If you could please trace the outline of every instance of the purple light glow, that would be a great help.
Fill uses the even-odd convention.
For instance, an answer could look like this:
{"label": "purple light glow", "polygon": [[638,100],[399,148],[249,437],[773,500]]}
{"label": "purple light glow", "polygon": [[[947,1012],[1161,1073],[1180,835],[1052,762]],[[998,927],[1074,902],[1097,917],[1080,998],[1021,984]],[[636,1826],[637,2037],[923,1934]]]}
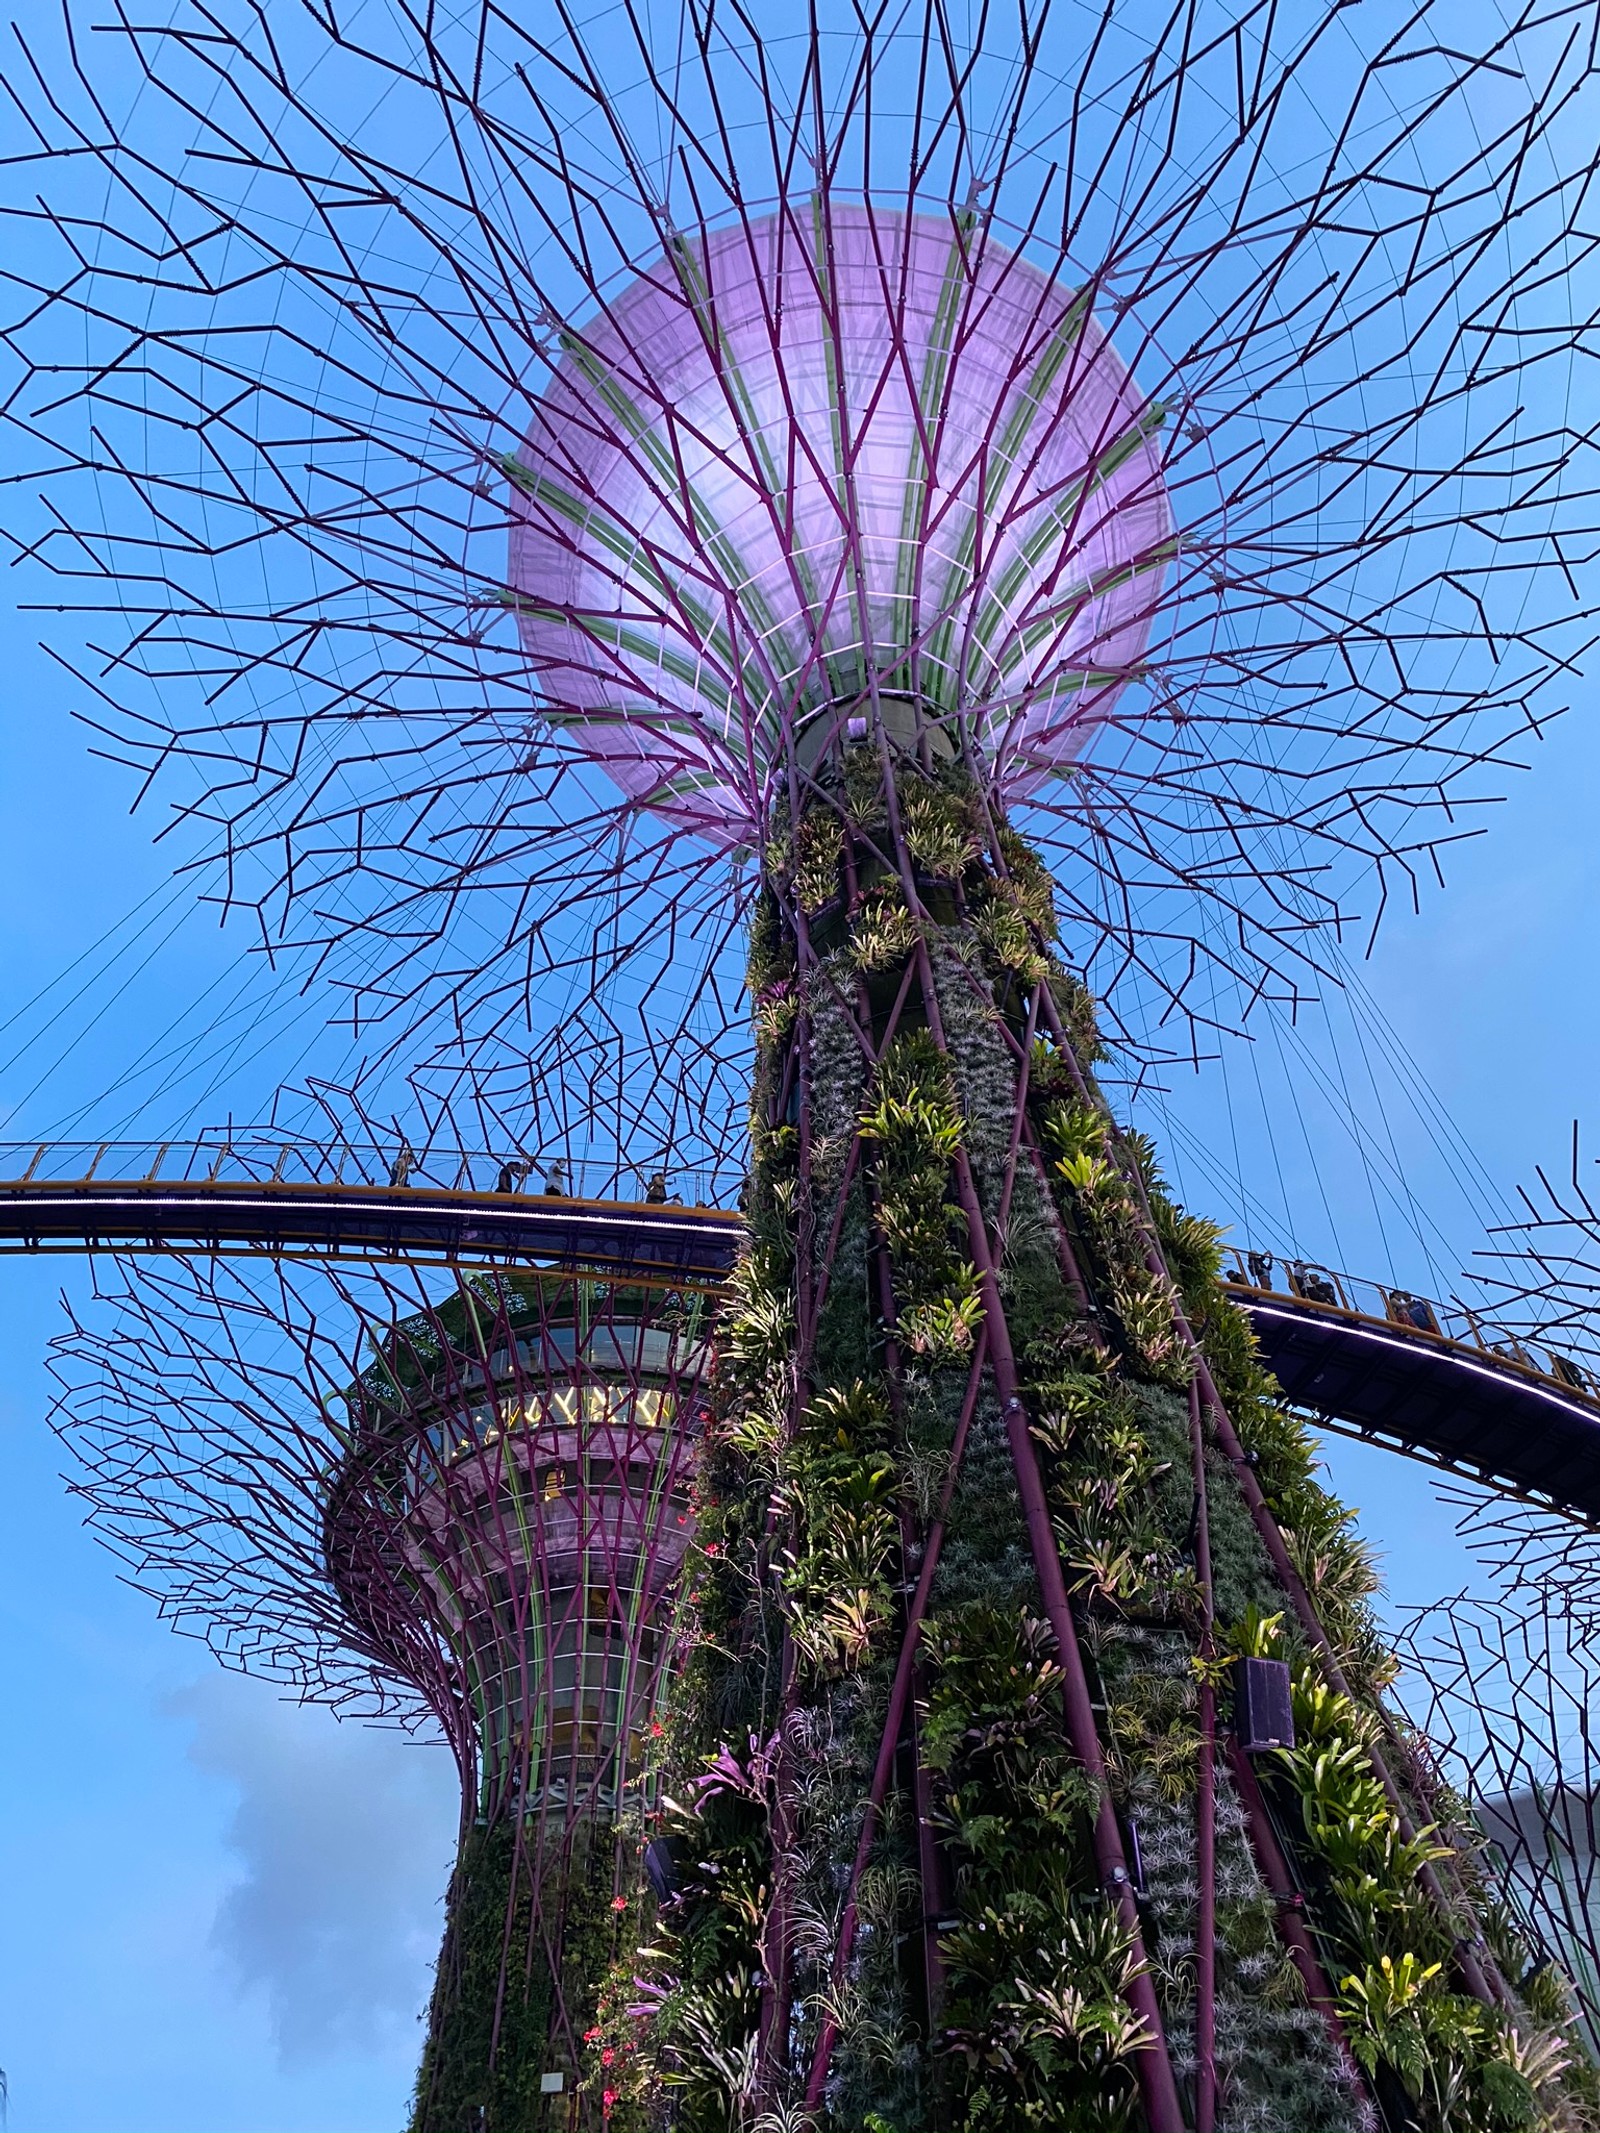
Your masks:
{"label": "purple light glow", "polygon": [[1141,665],[1174,548],[1158,435],[1164,410],[1143,401],[1080,293],[1062,286],[973,226],[815,200],[810,220],[788,213],[677,243],[565,348],[516,463],[509,582],[546,715],[565,724],[622,791],[719,844],[754,842],[788,743],[820,712],[841,724],[868,693],[911,699],[982,764],[1003,800],[1022,797],[1075,757]]}

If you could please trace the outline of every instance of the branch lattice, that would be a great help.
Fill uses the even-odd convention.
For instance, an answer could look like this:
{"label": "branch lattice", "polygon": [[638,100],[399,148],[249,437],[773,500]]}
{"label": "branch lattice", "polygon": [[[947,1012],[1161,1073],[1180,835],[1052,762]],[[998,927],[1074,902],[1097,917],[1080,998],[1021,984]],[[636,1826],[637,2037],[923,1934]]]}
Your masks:
{"label": "branch lattice", "polygon": [[[155,784],[180,845],[228,855],[227,901],[254,910],[266,941],[304,943],[403,1055],[459,1035],[476,1074],[585,1085],[595,1056],[612,1063],[627,1131],[726,1141],[749,1055],[733,949],[749,877],[716,841],[677,836],[650,803],[596,775],[592,686],[617,658],[594,585],[556,618],[583,657],[534,663],[505,556],[527,513],[516,475],[575,362],[630,331],[619,293],[642,261],[870,214],[932,216],[969,248],[972,285],[1013,249],[1102,321],[1153,422],[1150,465],[1176,533],[1141,599],[1146,642],[1024,811],[1057,876],[1069,942],[1124,1034],[1191,1051],[1267,997],[1292,1002],[1322,981],[1322,943],[1434,876],[1559,701],[1592,630],[1590,427],[1564,413],[1583,346],[1590,54],[1580,9],[1530,4],[1465,54],[1437,9],[1177,5],[1160,21],[1033,6],[957,40],[939,9],[888,18],[830,9],[792,35],[702,0],[669,25],[636,8],[516,20],[499,8],[272,11],[216,0],[150,25],[122,11],[54,53],[24,38],[8,82],[15,137],[7,423],[39,510],[13,547],[90,648],[69,657],[107,749]],[[784,747],[820,693],[804,675],[753,687],[741,653],[725,711],[756,841]],[[720,586],[726,557],[683,516],[639,526],[665,587],[648,621],[693,652],[683,585]],[[763,479],[763,506],[781,526],[809,478],[791,449]],[[847,568],[816,594],[810,620],[824,637],[859,590]],[[638,730],[679,733],[671,690],[628,705]],[[1022,644],[1057,594],[1045,576],[1009,615]],[[615,615],[639,613],[639,571],[624,557],[611,574]],[[825,513],[854,540],[850,481],[829,479]],[[651,269],[661,303],[691,310],[688,284]],[[780,729],[763,762],[747,755],[758,713]]]}

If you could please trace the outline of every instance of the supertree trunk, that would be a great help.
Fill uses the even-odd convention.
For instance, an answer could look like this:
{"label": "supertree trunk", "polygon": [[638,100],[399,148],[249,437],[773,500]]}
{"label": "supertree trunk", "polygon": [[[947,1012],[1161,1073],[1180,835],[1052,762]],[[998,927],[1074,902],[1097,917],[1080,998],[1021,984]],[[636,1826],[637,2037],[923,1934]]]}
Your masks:
{"label": "supertree trunk", "polygon": [[639,1938],[646,1819],[653,1809],[676,1598],[692,1512],[689,1488],[704,1343],[704,1300],[565,1277],[485,1277],[379,1339],[379,1359],[346,1396],[350,1421],[325,1512],[326,1565],[354,1626],[395,1668],[425,1686],[419,1644],[439,1654],[434,1708],[454,1737],[463,1777],[462,1829],[412,2119],[413,2133],[516,2133],[599,2124],[605,2096],[579,2092],[606,1972]]}
{"label": "supertree trunk", "polygon": [[411,2124],[415,2133],[447,2133],[455,2126],[517,2127],[568,2123],[570,2100],[552,2101],[543,2089],[549,2066],[576,2058],[582,2046],[561,1987],[563,1969],[579,1986],[589,1943],[610,1926],[609,1909],[619,1878],[631,1886],[634,1850],[607,1817],[593,1817],[548,1845],[537,1819],[506,1812],[489,1822],[464,1828],[447,1902],[446,1930],[436,1972]]}
{"label": "supertree trunk", "polygon": [[[1508,2080],[1531,2126],[1542,2107],[1502,2053],[1526,1951],[1485,1945],[1471,1861],[1425,1826],[1378,1696],[1390,1672],[1366,1606],[1372,1573],[1220,1290],[1216,1232],[1166,1199],[1149,1148],[1117,1130],[1092,1073],[1098,1052],[1090,1001],[1054,953],[1050,878],[956,764],[893,743],[889,723],[812,770],[774,829],[750,959],[759,1051],[752,1115],[751,1246],[722,1326],[717,1417],[704,1456],[696,1589],[701,1619],[678,1736],[680,1892],[666,1909],[642,2003],[683,2125],[1297,2127],[1487,2123]],[[1237,1738],[1230,1662],[1246,1657],[1288,1665],[1299,1741],[1286,1755]],[[1397,2067],[1406,2020],[1429,2040],[1415,2084]],[[1410,2003],[1363,2012],[1399,1964]]]}

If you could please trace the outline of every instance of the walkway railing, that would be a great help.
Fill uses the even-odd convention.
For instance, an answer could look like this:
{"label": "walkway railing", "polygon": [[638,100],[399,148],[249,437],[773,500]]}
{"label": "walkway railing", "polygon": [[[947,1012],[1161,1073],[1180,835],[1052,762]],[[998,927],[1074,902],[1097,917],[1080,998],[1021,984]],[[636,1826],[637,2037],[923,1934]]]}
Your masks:
{"label": "walkway railing", "polygon": [[1538,1374],[1564,1390],[1600,1399],[1600,1374],[1560,1349],[1527,1341],[1456,1298],[1445,1303],[1416,1291],[1384,1284],[1303,1260],[1252,1252],[1235,1255],[1233,1264],[1224,1270],[1225,1278],[1237,1288],[1346,1311],[1470,1348]]}
{"label": "walkway railing", "polygon": [[[635,1167],[566,1157],[558,1151],[446,1151],[311,1137],[253,1128],[174,1141],[0,1142],[0,1250],[141,1248],[372,1251],[389,1258],[603,1256],[620,1268],[674,1260],[701,1280],[718,1278],[737,1250],[740,1169],[666,1168],[658,1160]],[[1443,1300],[1301,1259],[1245,1251],[1224,1271],[1247,1309],[1252,1295],[1402,1329],[1411,1338],[1478,1353],[1582,1402],[1600,1402],[1600,1375],[1583,1360],[1503,1327],[1459,1298]]]}
{"label": "walkway railing", "polygon": [[251,1129],[238,1135],[214,1134],[187,1141],[0,1142],[0,1187],[89,1185],[96,1182],[272,1185],[375,1188],[407,1186],[471,1194],[516,1191],[539,1194],[553,1178],[560,1192],[579,1198],[625,1202],[646,1200],[653,1176],[662,1171],[669,1196],[689,1206],[724,1207],[734,1205],[744,1174],[736,1167],[678,1169],[657,1159],[636,1166],[567,1157],[558,1150],[479,1151],[412,1149],[408,1144],[366,1145]]}

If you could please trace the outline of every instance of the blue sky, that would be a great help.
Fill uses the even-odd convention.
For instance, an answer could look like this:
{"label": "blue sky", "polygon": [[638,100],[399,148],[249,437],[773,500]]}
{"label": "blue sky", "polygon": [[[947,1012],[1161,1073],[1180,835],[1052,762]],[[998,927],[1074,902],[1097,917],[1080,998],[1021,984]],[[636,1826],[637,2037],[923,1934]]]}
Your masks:
{"label": "blue sky", "polygon": [[[0,1875],[9,1895],[0,1949],[0,2061],[11,2081],[11,2126],[23,2133],[359,2133],[401,2122],[454,1834],[456,1780],[447,1753],[284,1704],[271,1688],[222,1674],[202,1647],[171,1634],[86,1533],[60,1479],[61,1452],[46,1426],[45,1344],[60,1322],[58,1292],[87,1293],[87,1270],[77,1262],[0,1261],[0,1321],[11,1362],[0,1397],[0,1696],[7,1713],[7,1753],[0,1768]],[[0,1021],[167,879],[144,822],[128,821],[126,778],[91,762],[55,667],[31,648],[35,625],[7,608],[0,629],[9,705],[0,725]],[[196,913],[119,996],[106,980],[43,1038],[35,1032],[71,985],[0,1039],[36,1038],[0,1081],[7,1107],[75,1039],[18,1124],[46,1132],[147,1049],[185,1045],[249,975],[238,944]],[[168,1114],[177,1120],[220,1073],[247,1110],[305,1055],[298,1035],[273,1040],[271,1019],[251,1011],[238,1058],[195,1067],[180,1055]],[[268,1051],[251,1064],[265,1024]]]}
{"label": "blue sky", "polygon": [[[80,1526],[48,1427],[44,1348],[60,1322],[57,1292],[88,1293],[81,1264],[0,1259],[0,1332],[11,1363],[0,1384],[0,1681],[9,1751],[0,1763],[0,2046],[15,2133],[375,2133],[402,2121],[454,1831],[454,1775],[443,1752],[282,1703],[271,1689],[223,1675],[200,1645],[173,1637]],[[1462,847],[1419,918],[1397,911],[1362,979],[1421,1078],[1479,1156],[1485,1178],[1466,1191],[1410,1104],[1384,1041],[1368,1041],[1354,1127],[1309,1091],[1309,1068],[1266,1033],[1199,1077],[1177,1076],[1145,1110],[1192,1205],[1228,1216],[1247,1191],[1265,1205],[1263,1241],[1288,1233],[1313,1257],[1427,1286],[1430,1262],[1453,1269],[1480,1244],[1484,1210],[1541,1162],[1563,1164],[1571,1118],[1589,1112],[1600,1040],[1593,939],[1600,742],[1581,681],[1572,713],[1538,746],[1487,837]],[[336,1072],[347,1051],[306,1002],[169,884],[170,857],[151,845],[159,815],[128,817],[132,779],[95,758],[71,714],[82,694],[35,646],[39,619],[0,610],[0,1026],[0,1133],[157,1131],[261,1111],[274,1085],[315,1065]],[[1424,1473],[1358,1447],[1332,1446],[1332,1472],[1385,1554],[1395,1601],[1427,1601],[1471,1575]],[[1384,1135],[1424,1219],[1372,1194],[1362,1145]],[[1337,1009],[1327,1030],[1307,1024],[1313,1059],[1351,1034]],[[72,1005],[73,977],[28,1006],[87,950],[85,999]],[[120,953],[102,974],[93,946],[121,924]]]}

